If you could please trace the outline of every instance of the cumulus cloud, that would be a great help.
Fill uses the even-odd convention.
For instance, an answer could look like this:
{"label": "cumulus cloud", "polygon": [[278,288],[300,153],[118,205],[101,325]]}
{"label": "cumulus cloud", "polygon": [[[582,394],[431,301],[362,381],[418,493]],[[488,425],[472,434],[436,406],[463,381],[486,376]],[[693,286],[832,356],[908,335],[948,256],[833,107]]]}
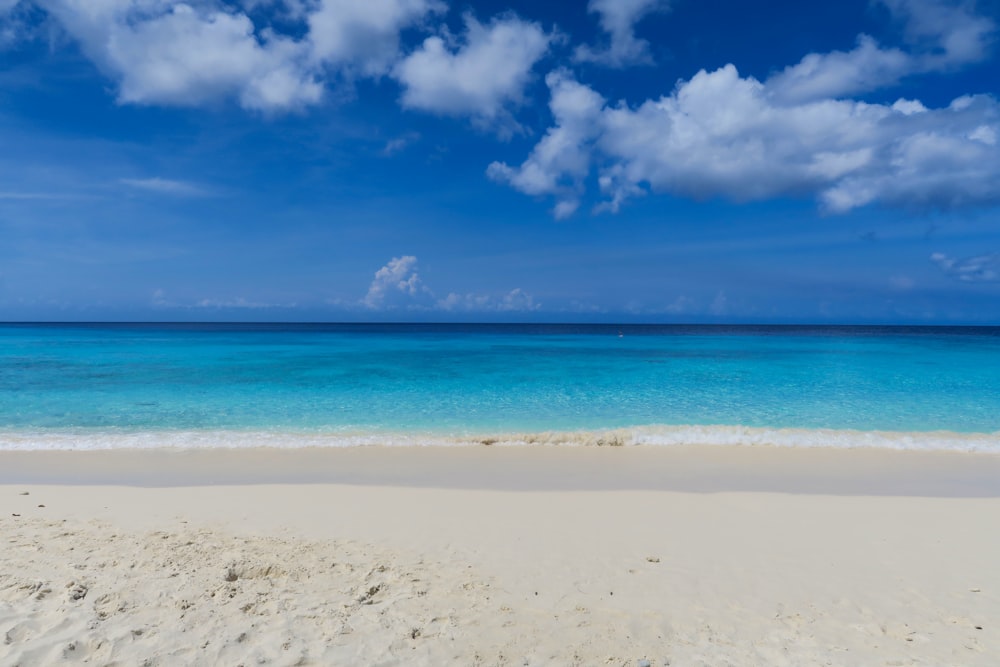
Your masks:
{"label": "cumulus cloud", "polygon": [[[500,162],[490,165],[488,175],[530,195],[554,195],[558,214],[572,208],[584,178],[596,167],[599,186],[607,200],[599,207],[615,211],[626,200],[651,190],[697,198],[724,197],[742,201],[784,196],[814,196],[829,212],[843,212],[872,203],[915,208],[949,208],[1000,203],[1000,156],[994,144],[1000,124],[1000,104],[990,96],[963,96],[944,108],[930,109],[915,101],[901,100],[891,105],[827,99],[792,104],[776,102],[767,85],[751,77],[741,77],[733,65],[711,72],[701,71],[688,81],[681,81],[671,94],[633,106],[604,104],[595,92],[560,73],[549,77],[555,123],[521,166],[514,168]],[[587,104],[569,105],[570,109],[584,109],[575,115],[558,112],[567,90]]]}
{"label": "cumulus cloud", "polygon": [[525,21],[511,14],[495,18],[487,25],[480,24],[472,15],[465,15],[465,32],[461,40],[452,39],[449,35],[428,37],[420,47],[396,65],[392,73],[404,87],[401,101],[403,106],[444,115],[467,116],[489,123],[504,115],[505,106],[520,103],[533,66],[548,50],[551,37],[537,23]]}
{"label": "cumulus cloud", "polygon": [[277,34],[268,29],[258,31],[246,13],[213,5],[189,4],[164,0],[108,0],[101,2],[90,0],[36,0],[81,46],[84,53],[118,83],[118,101],[125,103],[195,106],[235,97],[247,110],[280,111],[300,108],[319,101],[323,89],[314,72],[306,66],[307,50],[303,43]]}
{"label": "cumulus cloud", "polygon": [[373,309],[396,306],[403,304],[413,304],[423,300],[431,294],[423,284],[417,272],[417,257],[407,255],[392,259],[384,266],[377,271],[366,295],[362,301],[363,305]]}
{"label": "cumulus cloud", "polygon": [[[202,0],[22,0],[46,11],[105,74],[116,82],[119,103],[200,106],[234,99],[245,109],[270,113],[295,111],[321,101],[327,78],[377,77],[386,74],[400,56],[400,31],[418,24],[430,13],[444,11],[445,5],[437,0],[247,0],[241,3],[224,3]],[[263,22],[268,14],[255,11],[263,7],[271,8],[273,15],[301,23],[306,29],[303,35],[281,34],[270,24],[254,24],[250,12]],[[0,0],[8,8],[11,0]]]}
{"label": "cumulus cloud", "polygon": [[500,182],[506,182],[516,189],[531,195],[553,195],[557,199],[552,213],[558,220],[572,215],[578,207],[584,180],[590,170],[591,144],[599,133],[605,101],[598,93],[574,80],[566,71],[561,70],[549,74],[545,79],[550,91],[550,109],[556,122],[534,148],[525,162],[515,168],[501,162],[492,162],[487,171],[489,177]]}
{"label": "cumulus cloud", "polygon": [[958,259],[950,257],[943,253],[937,252],[931,255],[930,259],[942,269],[946,274],[963,282],[993,282],[1000,281],[1000,253],[994,253]]}
{"label": "cumulus cloud", "polygon": [[386,74],[399,56],[401,30],[419,23],[429,14],[445,11],[447,5],[436,0],[320,0],[317,9],[308,15],[309,37],[312,57],[320,62],[342,68],[351,73],[376,77]]}
{"label": "cumulus cloud", "polygon": [[649,50],[649,43],[645,40],[637,38],[635,34],[635,26],[644,16],[657,11],[667,11],[670,5],[669,0],[588,0],[588,12],[598,14],[600,27],[609,35],[609,44],[602,48],[594,48],[587,45],[581,45],[575,50],[574,59],[579,62],[592,62],[611,67],[622,67],[635,64],[652,64],[653,60]]}
{"label": "cumulus cloud", "polygon": [[825,98],[849,96],[896,84],[905,76],[936,71],[946,71],[985,58],[996,27],[992,20],[974,13],[969,3],[958,3],[945,0],[879,0],[902,24],[910,49],[883,48],[871,36],[861,35],[854,50],[807,54],[799,63],[786,69],[767,80],[768,90],[777,100],[793,104]]}

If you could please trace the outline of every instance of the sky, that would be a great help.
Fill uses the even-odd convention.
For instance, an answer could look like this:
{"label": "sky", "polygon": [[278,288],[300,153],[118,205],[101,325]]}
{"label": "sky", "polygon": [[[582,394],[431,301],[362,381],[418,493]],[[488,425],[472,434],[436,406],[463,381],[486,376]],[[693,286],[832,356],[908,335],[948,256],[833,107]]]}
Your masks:
{"label": "sky", "polygon": [[1000,324],[1000,0],[836,0],[755,2],[712,0],[595,0],[572,2],[405,0],[0,0],[0,321],[421,321]]}

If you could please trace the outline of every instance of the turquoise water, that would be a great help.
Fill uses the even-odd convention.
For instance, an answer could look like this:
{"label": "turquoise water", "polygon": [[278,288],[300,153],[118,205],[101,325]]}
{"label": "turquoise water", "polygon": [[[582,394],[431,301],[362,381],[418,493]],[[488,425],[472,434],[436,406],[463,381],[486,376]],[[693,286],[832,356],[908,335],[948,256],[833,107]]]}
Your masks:
{"label": "turquoise water", "polygon": [[[652,442],[773,439],[775,430],[786,429],[790,444],[807,444],[817,429],[838,432],[891,432],[894,446],[961,446],[1000,450],[1000,328],[741,327],[420,325],[0,325],[0,448],[135,446],[144,442],[199,446],[232,445],[233,432],[254,435],[248,441],[277,438],[310,444],[346,444],[381,441],[417,442],[485,438],[526,440],[525,434],[622,431],[626,440]],[[854,433],[852,443],[864,444],[865,433]]]}

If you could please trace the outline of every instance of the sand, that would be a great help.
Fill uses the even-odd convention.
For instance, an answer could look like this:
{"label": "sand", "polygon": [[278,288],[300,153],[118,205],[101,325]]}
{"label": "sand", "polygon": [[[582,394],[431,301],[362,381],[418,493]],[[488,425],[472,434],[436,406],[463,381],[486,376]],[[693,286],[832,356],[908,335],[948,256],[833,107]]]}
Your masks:
{"label": "sand", "polygon": [[0,453],[0,665],[86,664],[542,665],[997,665],[1000,645],[1000,457],[972,454],[735,448],[484,448],[418,450],[377,448],[351,451],[107,452]]}

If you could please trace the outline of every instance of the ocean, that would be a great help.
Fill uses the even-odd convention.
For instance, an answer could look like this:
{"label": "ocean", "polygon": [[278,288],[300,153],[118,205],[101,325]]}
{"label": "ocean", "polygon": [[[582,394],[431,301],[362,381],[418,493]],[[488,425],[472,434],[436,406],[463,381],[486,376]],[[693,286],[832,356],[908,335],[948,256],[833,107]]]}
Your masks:
{"label": "ocean", "polygon": [[959,327],[346,324],[0,324],[0,449],[98,449],[122,447],[193,447],[475,444],[720,444],[907,448],[1000,452],[1000,327]]}

